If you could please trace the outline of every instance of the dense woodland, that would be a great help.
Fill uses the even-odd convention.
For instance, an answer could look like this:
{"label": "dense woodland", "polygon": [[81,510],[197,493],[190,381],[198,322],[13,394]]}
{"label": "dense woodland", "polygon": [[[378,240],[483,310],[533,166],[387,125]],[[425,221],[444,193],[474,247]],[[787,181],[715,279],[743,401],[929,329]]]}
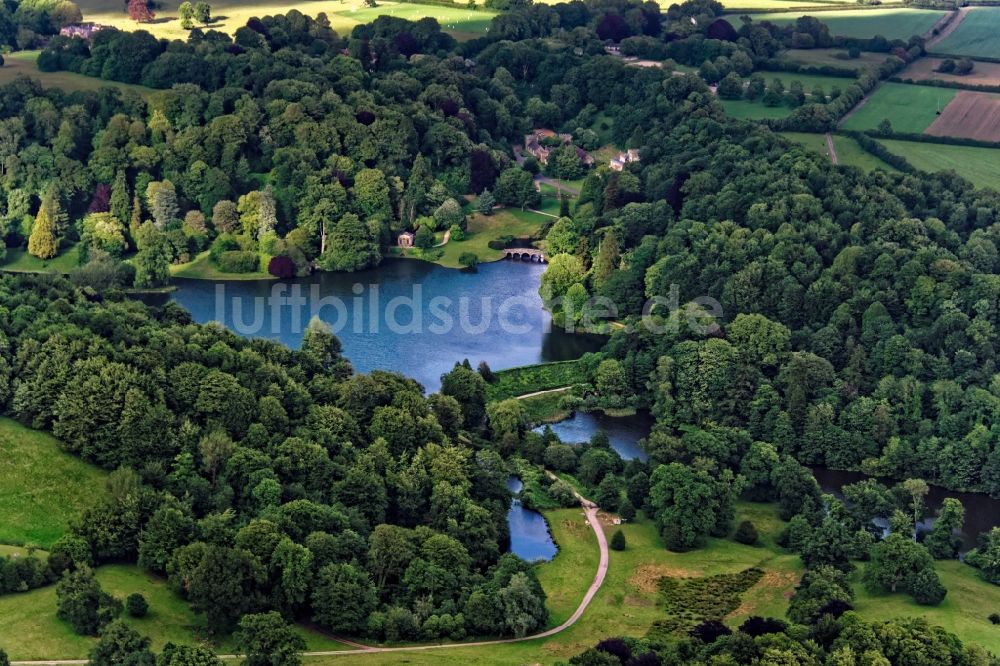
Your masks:
{"label": "dense woodland", "polygon": [[[430,19],[414,23],[383,17],[345,37],[296,12],[252,21],[234,37],[194,31],[188,42],[159,43],[146,33],[100,32],[93,43],[53,38],[41,65],[165,89],[146,100],[133,92],[65,93],[22,81],[0,88],[0,157],[6,241],[44,257],[77,240],[83,266],[70,281],[6,276],[0,283],[0,404],[6,414],[58,436],[72,452],[113,472],[108,501],[87,513],[42,567],[17,575],[38,585],[66,573],[61,582],[67,616],[83,632],[96,632],[116,611],[94,588],[91,565],[131,560],[162,575],[221,633],[234,629],[241,618],[309,617],[333,631],[393,641],[530,633],[546,624],[544,595],[530,566],[505,552],[508,460],[514,456],[574,475],[604,508],[651,516],[671,550],[689,550],[731,531],[736,498],[778,502],[788,525],[781,539],[809,568],[785,625],[764,624],[729,636],[717,626],[676,627],[651,643],[661,657],[614,656],[615,662],[916,664],[900,636],[927,633],[916,623],[863,624],[852,612],[843,574],[863,562],[866,585],[936,605],[946,596],[932,561],[958,556],[953,532],[962,522],[962,506],[946,505],[931,533],[916,535],[927,483],[1000,495],[1000,381],[996,380],[1000,196],[950,175],[894,175],[835,167],[786,143],[765,127],[727,119],[702,77],[629,66],[604,52],[604,40],[653,39],[678,60],[746,74],[783,45],[805,45],[809,24],[788,30],[752,26],[719,35],[717,3],[693,2],[671,8],[663,25],[653,4],[573,3],[512,9],[496,18],[489,37],[458,45]],[[396,231],[446,219],[440,209],[488,189],[501,204],[521,205],[534,194],[529,173],[512,165],[509,148],[531,127],[595,131],[603,122],[616,145],[640,150],[641,160],[616,173],[600,167],[587,176],[576,204],[547,230],[545,245],[552,257],[541,288],[560,321],[579,322],[594,295],[612,300],[625,327],[587,364],[595,391],[572,406],[651,408],[657,423],[646,443],[650,463],[624,463],[600,440],[579,449],[526,432],[526,416],[515,400],[486,405],[487,374],[458,364],[434,396],[397,374],[353,375],[335,337],[314,322],[297,351],[197,324],[175,306],[152,311],[108,287],[162,285],[169,266],[209,247],[219,265],[254,270],[284,256],[294,271],[351,270],[377,264]],[[693,306],[661,333],[639,325],[645,299],[674,295],[679,303],[710,295],[724,310],[706,336],[686,322],[709,314]],[[846,489],[844,503],[822,495],[806,464],[858,470],[904,483],[868,481]],[[924,641],[927,664],[990,664],[981,652],[938,632]],[[991,582],[1000,582],[1000,535],[993,533],[968,558]],[[559,504],[575,502],[568,484],[538,478],[538,492]],[[890,522],[889,536],[872,527],[875,517]]]}

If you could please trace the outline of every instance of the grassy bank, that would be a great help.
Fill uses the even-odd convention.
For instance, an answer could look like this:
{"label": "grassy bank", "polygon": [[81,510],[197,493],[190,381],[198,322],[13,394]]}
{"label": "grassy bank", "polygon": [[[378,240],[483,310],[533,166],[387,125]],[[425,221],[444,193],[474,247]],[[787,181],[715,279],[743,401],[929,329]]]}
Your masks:
{"label": "grassy bank", "polygon": [[63,249],[56,257],[46,260],[40,259],[29,254],[24,248],[7,248],[6,257],[0,263],[0,270],[12,272],[53,273],[67,274],[77,267],[78,254],[74,245]]}
{"label": "grassy bank", "polygon": [[71,521],[100,499],[104,491],[104,472],[63,451],[58,441],[45,433],[30,429],[11,419],[0,417],[0,543],[17,544],[35,544],[44,548],[50,547],[65,531]]}
{"label": "grassy bank", "polygon": [[209,252],[205,251],[198,255],[190,262],[182,264],[171,265],[169,269],[172,277],[208,280],[272,280],[276,278],[265,271],[257,271],[250,273],[228,273],[221,271],[215,263],[210,259]]}
{"label": "grassy bank", "polygon": [[487,400],[496,401],[540,391],[564,387],[589,381],[587,371],[581,360],[573,360],[518,367],[495,372],[497,380],[487,388]]}

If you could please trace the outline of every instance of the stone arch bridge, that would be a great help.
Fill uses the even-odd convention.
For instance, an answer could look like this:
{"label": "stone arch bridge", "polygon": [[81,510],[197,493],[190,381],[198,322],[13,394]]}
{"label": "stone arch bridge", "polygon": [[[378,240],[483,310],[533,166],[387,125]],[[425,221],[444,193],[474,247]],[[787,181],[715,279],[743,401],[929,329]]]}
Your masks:
{"label": "stone arch bridge", "polygon": [[547,259],[543,251],[535,248],[508,248],[504,250],[504,258],[508,259],[546,263]]}

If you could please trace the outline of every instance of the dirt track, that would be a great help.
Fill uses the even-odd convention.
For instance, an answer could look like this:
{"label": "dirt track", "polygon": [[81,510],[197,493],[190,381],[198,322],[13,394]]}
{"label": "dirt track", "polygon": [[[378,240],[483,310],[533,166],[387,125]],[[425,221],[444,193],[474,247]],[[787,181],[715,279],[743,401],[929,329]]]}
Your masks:
{"label": "dirt track", "polygon": [[1000,141],[1000,95],[966,91],[960,91],[926,130],[925,133],[936,136],[958,137],[989,141]]}
{"label": "dirt track", "polygon": [[[962,22],[968,16],[969,7],[963,7],[958,10],[958,15],[951,20],[937,35],[927,37],[925,48],[928,52],[934,46],[942,41],[955,31]],[[948,17],[946,16],[934,26],[936,27]]]}

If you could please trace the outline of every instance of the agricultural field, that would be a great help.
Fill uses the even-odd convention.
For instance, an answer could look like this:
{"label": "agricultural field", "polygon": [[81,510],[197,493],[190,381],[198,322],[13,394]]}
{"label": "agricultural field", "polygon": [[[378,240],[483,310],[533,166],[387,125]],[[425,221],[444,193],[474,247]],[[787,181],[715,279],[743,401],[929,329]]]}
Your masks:
{"label": "agricultural field", "polygon": [[[802,11],[796,12],[750,15],[753,20],[759,22],[768,21],[778,25],[791,23],[803,15],[811,15],[828,25],[831,35],[865,39],[881,35],[889,39],[907,39],[911,36],[926,34],[942,17],[945,12],[934,10],[899,8],[870,10],[846,9],[842,11],[818,12],[811,14]],[[730,15],[726,19],[738,29],[742,25],[738,16]]]}
{"label": "agricultural field", "polygon": [[916,60],[899,74],[900,78],[917,82],[929,80],[946,81],[969,86],[995,86],[1000,85],[1000,63],[980,62],[975,62],[973,71],[965,75],[959,75],[951,73],[942,73],[937,71],[943,58],[924,57]]}
{"label": "agricultural field", "polygon": [[56,72],[43,72],[38,69],[36,63],[39,51],[20,51],[3,55],[4,64],[0,69],[0,85],[13,82],[18,76],[22,75],[37,79],[44,88],[58,88],[68,92],[83,91],[95,91],[105,87],[114,87],[123,90],[130,90],[147,99],[157,91],[144,86],[108,81],[71,72],[60,71]]}
{"label": "agricultural field", "polygon": [[970,138],[981,141],[1000,141],[1000,95],[968,91],[959,91],[954,98],[928,128],[924,133],[937,136]]}
{"label": "agricultural field", "polygon": [[44,433],[30,429],[11,419],[0,417],[0,543],[15,545],[32,544],[45,548],[50,547],[67,529],[70,522],[99,500],[104,492],[104,472],[63,451],[58,440]]}
{"label": "agricultural field", "polygon": [[970,146],[938,144],[893,140],[880,140],[892,152],[903,157],[916,168],[923,171],[932,172],[952,170],[978,186],[997,188],[1000,181],[1000,149]]}
{"label": "agricultural field", "polygon": [[780,60],[812,66],[830,66],[857,70],[863,67],[882,63],[886,59],[887,53],[862,52],[858,58],[848,58],[845,49],[830,48],[828,49],[788,49],[777,55]]}
{"label": "agricultural field", "polygon": [[1000,57],[1000,40],[996,39],[1000,28],[1000,7],[977,7],[963,9],[963,17],[960,23],[939,41],[935,42],[929,49],[932,53],[978,57]]}
{"label": "agricultural field", "polygon": [[786,9],[790,11],[798,11],[815,7],[827,7],[831,5],[851,5],[856,4],[850,0],[721,0],[721,4],[728,10],[737,10]]}
{"label": "agricultural field", "polygon": [[[270,0],[239,2],[232,0],[220,0],[211,3],[214,22],[204,27],[232,34],[252,17],[283,14],[294,8],[312,17],[325,12],[337,34],[349,35],[354,26],[367,23],[384,14],[412,20],[428,17],[436,18],[443,29],[461,39],[473,38],[486,32],[494,12],[481,8],[474,10],[463,7],[450,7],[384,2],[373,8],[365,8],[361,0],[308,0],[302,3],[293,3]],[[138,24],[128,18],[123,10],[123,3],[119,0],[83,0],[79,3],[85,20],[98,22],[125,30],[147,30],[158,38],[175,39],[186,39],[189,31],[181,27],[177,11],[179,0],[165,0],[156,11],[157,17],[152,23]]]}
{"label": "agricultural field", "polygon": [[843,129],[863,131],[874,129],[885,119],[889,119],[894,131],[908,133],[922,133],[937,119],[939,111],[943,111],[956,95],[957,91],[952,89],[889,82],[882,85],[842,124]]}

